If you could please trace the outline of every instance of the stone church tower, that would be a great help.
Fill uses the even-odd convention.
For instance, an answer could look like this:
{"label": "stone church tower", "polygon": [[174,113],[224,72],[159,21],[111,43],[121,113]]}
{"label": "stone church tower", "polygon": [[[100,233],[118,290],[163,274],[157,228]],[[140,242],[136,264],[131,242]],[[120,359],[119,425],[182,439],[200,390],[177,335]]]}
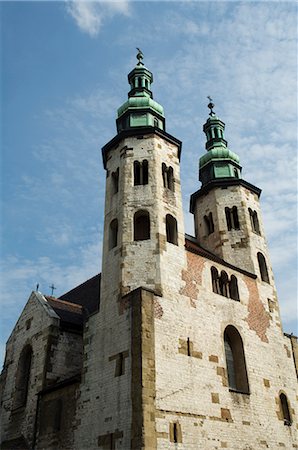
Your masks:
{"label": "stone church tower", "polygon": [[283,334],[278,303],[259,205],[260,189],[242,179],[239,157],[228,148],[224,135],[225,124],[216,116],[211,99],[209,117],[204,126],[207,152],[200,159],[199,178],[203,186],[190,197],[190,211],[194,214],[195,236],[185,235],[180,182],[181,141],[167,133],[163,107],[154,100],[151,89],[153,75],[142,63],[143,55],[139,51],[137,65],[128,76],[130,88],[127,101],[118,109],[117,135],[102,148],[106,180],[102,273],[85,282],[57,299],[33,292],[7,343],[7,354],[2,376],[2,414],[1,449],[95,449],[152,450],[156,449],[212,450],[225,448],[234,450],[283,449],[297,448],[297,337]]}

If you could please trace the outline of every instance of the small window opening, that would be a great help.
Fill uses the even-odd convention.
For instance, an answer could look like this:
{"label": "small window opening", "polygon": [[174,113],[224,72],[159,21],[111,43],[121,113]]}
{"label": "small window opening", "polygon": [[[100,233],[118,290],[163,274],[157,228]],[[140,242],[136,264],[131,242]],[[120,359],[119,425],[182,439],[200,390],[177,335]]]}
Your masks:
{"label": "small window opening", "polygon": [[219,280],[219,284],[220,294],[226,297],[229,297],[229,281],[227,273],[224,271],[222,271]]}
{"label": "small window opening", "polygon": [[249,393],[249,388],[248,381],[245,358],[242,339],[237,329],[231,325],[226,327],[224,334],[224,343],[228,376],[228,380],[230,389],[239,391],[243,393]]}
{"label": "small window opening", "polygon": [[234,206],[231,208],[227,207],[225,208],[225,212],[228,230],[229,231],[233,229],[237,230],[240,229],[237,207],[235,206]]}
{"label": "small window opening", "polygon": [[158,127],[159,123],[157,118],[154,118],[154,127]]}
{"label": "small window opening", "polygon": [[207,235],[209,235],[213,233],[214,231],[214,225],[212,213],[211,211],[209,214],[204,216],[204,221]]}
{"label": "small window opening", "polygon": [[284,425],[291,426],[292,422],[290,412],[287,398],[285,394],[283,393],[281,393],[279,397],[284,421]]}
{"label": "small window opening", "polygon": [[175,188],[174,183],[174,172],[172,167],[167,167],[165,163],[162,163],[162,172],[163,182],[163,186],[174,192]]}
{"label": "small window opening", "polygon": [[175,218],[172,215],[168,214],[166,216],[166,230],[167,242],[171,243],[175,245],[178,245],[178,239],[177,241],[178,236],[177,229],[177,222]]}
{"label": "small window opening", "polygon": [[135,241],[144,240],[150,239],[150,220],[148,211],[142,210],[135,212],[134,219],[134,239]]}
{"label": "small window opening", "polygon": [[239,176],[238,171],[235,167],[234,169],[234,175],[237,179]]}
{"label": "small window opening", "polygon": [[181,426],[179,423],[180,422],[174,422],[169,424],[169,434],[170,442],[175,443],[182,443],[182,439]]}
{"label": "small window opening", "polygon": [[134,185],[144,185],[148,184],[148,161],[146,160],[141,161],[143,162],[135,161],[134,162]]}
{"label": "small window opening", "polygon": [[119,186],[119,168],[116,168],[118,169],[114,172],[112,172],[112,178],[111,176],[112,182],[112,194],[116,194],[118,192]]}
{"label": "small window opening", "polygon": [[260,235],[260,229],[257,212],[251,210],[253,209],[249,208],[249,212],[251,224],[252,231]]}
{"label": "small window opening", "polygon": [[117,246],[118,236],[118,221],[117,219],[113,219],[110,224],[109,243],[109,249],[111,249]]}
{"label": "small window opening", "polygon": [[178,443],[178,436],[177,423],[174,423],[173,426],[173,437],[174,443]]}
{"label": "small window opening", "polygon": [[173,168],[171,167],[169,167],[167,173],[167,180],[168,188],[172,191],[174,191],[174,179]]}
{"label": "small window opening", "polygon": [[219,281],[219,276],[218,271],[215,267],[211,267],[212,286],[213,292],[220,294]]}
{"label": "small window opening", "polygon": [[230,293],[230,297],[235,300],[239,301],[239,296],[238,285],[237,278],[233,275],[231,275],[230,283],[229,287]]}
{"label": "small window opening", "polygon": [[147,79],[145,79],[145,86],[148,90],[149,88],[149,84]]}
{"label": "small window opening", "polygon": [[142,78],[140,77],[138,77],[138,80],[137,87],[142,87]]}
{"label": "small window opening", "polygon": [[190,340],[191,339],[187,338],[187,355],[190,356],[191,356],[191,351]]}
{"label": "small window opening", "polygon": [[121,376],[124,374],[125,370],[125,365],[124,367],[125,362],[123,361],[125,361],[123,353],[120,353],[117,355],[116,362],[115,377]]}
{"label": "small window opening", "polygon": [[269,283],[269,278],[267,266],[265,258],[263,254],[259,252],[258,251],[257,256],[259,267],[260,273],[262,281]]}

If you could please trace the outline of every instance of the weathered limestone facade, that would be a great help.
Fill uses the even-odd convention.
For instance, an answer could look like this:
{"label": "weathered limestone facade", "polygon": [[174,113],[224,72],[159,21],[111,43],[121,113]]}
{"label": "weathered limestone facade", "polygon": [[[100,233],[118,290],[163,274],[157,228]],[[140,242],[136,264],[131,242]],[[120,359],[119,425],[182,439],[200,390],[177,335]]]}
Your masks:
{"label": "weathered limestone facade", "polygon": [[[141,54],[136,68],[129,74],[130,92],[128,101],[118,110],[117,135],[103,149],[103,161],[107,173],[102,273],[58,299],[43,296],[39,291],[32,294],[7,344],[7,356],[1,377],[2,391],[1,449],[69,449],[82,450],[109,449],[158,450],[162,449],[211,450],[226,448],[235,450],[288,449],[297,448],[297,338],[283,333],[273,275],[268,253],[259,202],[260,190],[242,179],[238,156],[228,150],[223,136],[224,124],[215,115],[212,102],[210,116],[205,125],[207,157],[201,158],[200,169],[201,189],[191,196],[191,210],[194,214],[196,237],[185,235],[180,184],[180,164],[181,142],[166,132],[162,107],[153,100],[151,91],[152,75],[143,65]],[[24,363],[23,349],[30,348],[31,364]],[[20,366],[23,371],[25,382],[20,380]]]}

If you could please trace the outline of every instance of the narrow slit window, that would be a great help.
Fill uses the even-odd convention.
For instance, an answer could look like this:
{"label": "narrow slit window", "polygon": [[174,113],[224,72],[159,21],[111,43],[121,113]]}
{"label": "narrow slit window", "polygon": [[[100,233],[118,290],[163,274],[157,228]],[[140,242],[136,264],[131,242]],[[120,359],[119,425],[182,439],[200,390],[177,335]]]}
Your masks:
{"label": "narrow slit window", "polygon": [[118,193],[119,187],[119,168],[116,168],[118,169],[114,172],[112,172],[112,194],[114,194]]}
{"label": "narrow slit window", "polygon": [[212,286],[213,292],[220,294],[219,283],[219,276],[218,271],[213,265],[211,268]]}
{"label": "narrow slit window", "polygon": [[206,232],[207,236],[208,235],[212,234],[214,231],[214,225],[212,213],[211,211],[209,214],[204,216],[204,220]]}
{"label": "narrow slit window", "polygon": [[237,278],[233,275],[231,275],[230,282],[229,291],[230,289],[230,298],[235,300],[239,301],[239,294]]}
{"label": "narrow slit window", "polygon": [[114,218],[110,224],[109,243],[109,249],[111,249],[117,246],[118,242],[118,220]]}
{"label": "narrow slit window", "polygon": [[219,280],[219,284],[220,294],[226,297],[229,297],[229,281],[227,273],[224,271],[222,271]]}
{"label": "narrow slit window", "polygon": [[167,171],[167,181],[168,189],[171,189],[169,190],[174,191],[174,177],[173,168],[171,167],[169,167]]}
{"label": "narrow slit window", "polygon": [[191,349],[190,340],[191,339],[187,338],[187,355],[190,356],[191,356]]}
{"label": "narrow slit window", "polygon": [[172,215],[168,214],[166,216],[166,230],[167,242],[171,243],[175,245],[178,245],[178,239],[177,226],[177,222],[175,218]]}

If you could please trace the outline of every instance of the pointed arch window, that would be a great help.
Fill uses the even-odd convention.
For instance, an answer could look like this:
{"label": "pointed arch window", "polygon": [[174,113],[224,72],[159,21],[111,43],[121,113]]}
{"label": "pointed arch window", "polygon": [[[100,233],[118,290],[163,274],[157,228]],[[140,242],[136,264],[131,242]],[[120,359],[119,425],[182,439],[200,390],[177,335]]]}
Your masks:
{"label": "pointed arch window", "polygon": [[284,421],[284,425],[291,426],[292,422],[290,412],[289,406],[288,402],[287,397],[284,393],[281,393],[279,396],[281,409]]}
{"label": "pointed arch window", "polygon": [[112,172],[112,195],[118,193],[119,187],[119,168],[116,168],[118,169],[114,172]]}
{"label": "pointed arch window", "polygon": [[236,206],[231,207],[233,208],[226,207],[225,209],[225,213],[226,217],[227,225],[229,231],[233,229],[237,230],[241,228],[240,227],[238,215],[238,211]]}
{"label": "pointed arch window", "polygon": [[207,236],[208,235],[212,234],[214,231],[214,225],[212,213],[211,211],[209,214],[204,216],[204,220],[206,232]]}
{"label": "pointed arch window", "polygon": [[239,392],[249,394],[249,388],[246,365],[243,344],[242,339],[237,329],[234,326],[230,325],[225,328],[224,334],[224,343],[226,360],[228,379],[229,386],[231,390],[234,390]]}
{"label": "pointed arch window", "polygon": [[15,409],[26,405],[29,387],[31,367],[32,365],[32,357],[33,353],[31,345],[26,345],[23,349],[19,358],[16,376],[16,381],[14,399],[14,407]]}
{"label": "pointed arch window", "polygon": [[178,245],[178,238],[177,225],[177,221],[172,215],[168,214],[166,216],[166,232],[167,242],[171,243],[175,245]]}
{"label": "pointed arch window", "polygon": [[138,210],[134,215],[134,240],[137,241],[142,240],[146,240],[150,239],[150,221],[149,212],[145,210]]}
{"label": "pointed arch window", "polygon": [[211,268],[212,288],[214,293],[220,294],[219,281],[219,274],[217,269],[213,266]]}
{"label": "pointed arch window", "polygon": [[134,161],[134,185],[144,185],[148,184],[148,163],[147,159],[142,161]]}
{"label": "pointed arch window", "polygon": [[224,271],[222,271],[221,274],[219,281],[220,294],[226,297],[229,297],[229,279],[227,273]]}
{"label": "pointed arch window", "polygon": [[257,256],[259,267],[260,273],[262,281],[269,283],[269,278],[267,266],[266,261],[264,256],[260,251],[259,253],[258,251]]}
{"label": "pointed arch window", "polygon": [[109,249],[111,249],[117,246],[118,242],[118,221],[117,219],[113,219],[110,224],[109,243]]}
{"label": "pointed arch window", "polygon": [[230,281],[229,285],[230,297],[231,298],[235,300],[239,301],[239,294],[237,278],[233,275],[231,275]]}
{"label": "pointed arch window", "polygon": [[257,212],[252,210],[250,207],[248,210],[249,211],[251,226],[253,232],[260,235],[260,229],[258,217]]}

